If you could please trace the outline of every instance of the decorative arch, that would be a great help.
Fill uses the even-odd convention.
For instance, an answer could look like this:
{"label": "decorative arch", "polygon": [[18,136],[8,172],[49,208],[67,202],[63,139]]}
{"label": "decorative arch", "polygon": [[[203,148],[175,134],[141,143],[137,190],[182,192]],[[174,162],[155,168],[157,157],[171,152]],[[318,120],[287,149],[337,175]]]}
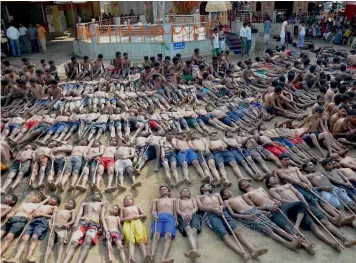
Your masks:
{"label": "decorative arch", "polygon": [[262,10],[262,4],[259,0],[257,3],[256,1],[256,12],[261,12]]}

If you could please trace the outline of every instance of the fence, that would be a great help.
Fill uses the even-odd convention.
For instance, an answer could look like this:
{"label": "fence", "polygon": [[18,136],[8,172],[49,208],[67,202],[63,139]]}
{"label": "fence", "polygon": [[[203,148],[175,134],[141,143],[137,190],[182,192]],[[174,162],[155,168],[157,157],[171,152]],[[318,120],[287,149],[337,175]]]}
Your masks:
{"label": "fence", "polygon": [[209,31],[208,22],[200,22],[197,23],[171,24],[170,30],[166,31],[163,26],[158,24],[152,25],[100,25],[92,23],[81,24],[77,24],[77,32],[79,40],[90,42],[96,41],[98,43],[111,43],[134,42],[164,42],[165,35],[171,35],[170,42],[180,42],[198,40],[206,39]]}

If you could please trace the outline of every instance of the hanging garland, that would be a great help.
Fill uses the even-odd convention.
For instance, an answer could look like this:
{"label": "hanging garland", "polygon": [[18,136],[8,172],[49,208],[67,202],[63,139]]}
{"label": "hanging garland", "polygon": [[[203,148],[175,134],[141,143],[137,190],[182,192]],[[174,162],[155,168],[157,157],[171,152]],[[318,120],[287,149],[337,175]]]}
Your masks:
{"label": "hanging garland", "polygon": [[173,0],[177,15],[178,14],[190,14],[192,10],[197,9],[199,6],[200,2],[196,1],[174,1]]}

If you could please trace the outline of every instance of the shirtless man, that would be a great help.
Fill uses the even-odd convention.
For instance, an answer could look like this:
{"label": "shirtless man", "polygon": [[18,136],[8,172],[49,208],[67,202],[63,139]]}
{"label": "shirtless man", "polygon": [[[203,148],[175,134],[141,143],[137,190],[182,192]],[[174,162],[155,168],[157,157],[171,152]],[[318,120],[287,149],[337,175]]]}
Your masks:
{"label": "shirtless man", "polygon": [[137,170],[141,171],[144,166],[148,161],[156,159],[156,167],[155,171],[158,171],[160,166],[159,158],[156,157],[159,156],[160,152],[160,148],[161,142],[164,138],[163,137],[151,135],[147,137],[148,133],[145,133],[135,139],[136,155],[134,159],[134,163],[136,164]]}
{"label": "shirtless man", "polygon": [[242,147],[245,142],[249,139],[249,137],[245,137],[245,138],[240,136],[236,137],[234,137],[234,133],[227,131],[224,138],[222,139],[224,143],[228,146],[230,151],[232,152],[237,163],[243,166],[248,175],[258,181],[262,181],[266,175],[262,175],[262,174],[259,170],[256,165],[253,161],[251,156],[248,151],[244,148]]}
{"label": "shirtless man", "polygon": [[356,146],[356,110],[352,108],[348,113],[347,117],[337,120],[333,128],[332,134],[337,140],[344,144]]}
{"label": "shirtless man", "polygon": [[76,203],[74,199],[69,199],[71,200],[67,200],[63,208],[65,209],[57,210],[53,213],[52,220],[49,226],[52,231],[53,228],[53,232],[52,239],[48,240],[49,244],[45,256],[45,262],[48,262],[48,260],[54,247],[54,244],[57,243],[57,256],[55,259],[55,263],[61,263],[62,256],[67,237],[68,237],[68,232],[69,228],[71,228],[74,223],[75,219],[75,211]]}
{"label": "shirtless man", "polygon": [[[32,145],[29,145],[25,146],[24,151],[20,151],[16,157],[12,165],[9,169],[6,179],[2,184],[1,189],[1,193],[3,194],[7,192],[11,193],[12,192],[16,189],[23,179],[25,175],[29,173],[31,169],[32,160],[34,152],[33,147]],[[16,178],[15,182],[11,185],[15,177],[17,177]]]}
{"label": "shirtless man", "polygon": [[71,155],[67,158],[65,168],[64,166],[64,171],[63,176],[59,182],[57,188],[58,186],[59,191],[64,191],[64,187],[68,181],[70,176],[72,176],[72,179],[69,187],[68,190],[72,191],[75,187],[76,183],[78,179],[79,172],[81,171],[83,167],[84,161],[87,157],[86,156],[90,146],[89,147],[88,142],[86,139],[82,139],[79,144],[78,146],[67,146],[62,148],[62,151],[68,151],[72,149]]}
{"label": "shirtless man", "polygon": [[13,211],[13,206],[15,206],[18,200],[18,197],[14,194],[6,194],[3,198],[1,205],[0,203],[1,220],[3,220],[7,215]]}
{"label": "shirtless man", "polygon": [[[49,161],[51,158],[51,154],[52,148],[46,147],[38,147],[34,153],[33,155],[32,168],[32,173],[30,178],[29,185],[34,188],[40,187],[39,188],[45,187],[44,186],[44,181],[46,166],[51,165],[51,161]],[[38,175],[38,183],[37,185],[36,181]]]}
{"label": "shirtless man", "polygon": [[[266,185],[270,188],[269,192],[271,196],[283,204],[288,204],[301,201],[305,203],[307,202],[300,193],[290,184],[281,185],[277,177],[271,176],[267,182],[266,180]],[[321,240],[336,250],[341,253],[342,249],[338,243],[335,243],[335,241],[327,236],[325,234],[316,224],[310,216],[306,214],[303,219],[300,226],[306,231],[310,230]],[[332,225],[329,221],[314,209],[310,205],[310,207],[307,206],[308,211],[318,218],[323,225],[332,233],[343,242],[345,246],[352,246],[356,245],[356,241],[348,238],[338,231],[336,227]]]}
{"label": "shirtless man", "polygon": [[106,243],[108,251],[108,262],[112,262],[114,257],[113,250],[113,246],[117,247],[117,248],[119,252],[121,262],[126,262],[126,259],[122,242],[122,236],[123,234],[120,217],[120,207],[117,205],[113,205],[109,210],[109,215],[104,217],[103,223],[103,227],[104,233],[103,240],[107,242]]}
{"label": "shirtless man", "polygon": [[31,93],[33,98],[37,100],[42,99],[44,95],[45,91],[43,87],[43,86],[40,85],[36,83],[36,79],[32,78],[30,80],[30,93]]}
{"label": "shirtless man", "polygon": [[93,71],[93,78],[97,76],[101,77],[104,74],[105,70],[104,64],[103,61],[103,55],[101,54],[100,53],[97,57],[97,59],[93,61],[92,65]]}
{"label": "shirtless man", "polygon": [[49,98],[50,102],[48,106],[48,113],[52,110],[54,109],[54,105],[61,99],[62,95],[62,89],[58,87],[58,81],[54,79],[53,79],[50,86],[47,90],[48,96],[48,100]]}
{"label": "shirtless man", "polygon": [[331,181],[331,183],[340,188],[341,188],[346,191],[347,195],[354,201],[356,202],[356,189],[346,176],[340,171],[336,169],[335,170],[335,165],[333,163],[332,159],[328,158],[322,161],[321,164],[325,170],[326,171],[322,173]]}
{"label": "shirtless man", "polygon": [[23,232],[24,228],[27,224],[32,218],[31,216],[35,210],[44,205],[48,202],[49,198],[45,198],[45,196],[40,192],[34,192],[31,198],[31,202],[22,203],[20,207],[15,209],[10,213],[6,217],[7,221],[1,228],[1,239],[4,238],[1,244],[0,254],[3,255],[12,243],[12,241],[16,238]]}
{"label": "shirtless man", "polygon": [[104,172],[107,171],[108,179],[107,187],[105,188],[105,192],[107,193],[111,193],[115,191],[117,187],[113,185],[114,169],[115,160],[114,157],[116,152],[117,142],[111,141],[108,147],[106,147],[99,159],[99,163],[98,167],[96,181],[95,183],[99,189],[101,181]]}
{"label": "shirtless man", "polygon": [[159,187],[160,198],[153,200],[151,211],[153,219],[151,227],[151,232],[154,236],[154,240],[151,246],[150,260],[153,261],[158,248],[158,244],[161,237],[164,237],[164,245],[160,263],[173,263],[174,259],[168,257],[168,255],[172,240],[176,235],[176,226],[178,225],[177,218],[176,199],[170,197],[170,191],[168,187],[164,186]]}
{"label": "shirtless man", "polygon": [[227,178],[227,176],[225,168],[225,164],[228,164],[232,169],[234,173],[239,179],[243,179],[244,177],[241,172],[238,166],[235,158],[232,152],[233,151],[227,150],[228,146],[223,141],[218,138],[217,134],[213,134],[210,136],[209,149],[213,154],[220,173],[222,177]]}
{"label": "shirtless man", "polygon": [[89,251],[92,246],[97,244],[101,227],[100,223],[104,222],[104,218],[107,206],[107,203],[102,201],[102,195],[100,191],[96,187],[93,183],[91,186],[91,202],[82,202],[79,208],[79,210],[73,226],[73,230],[68,252],[65,256],[63,263],[70,263],[74,256],[76,250],[79,246],[83,246],[82,247],[77,263],[84,263],[87,257]]}
{"label": "shirtless man", "polygon": [[123,233],[130,246],[131,255],[128,256],[132,262],[136,262],[134,257],[135,253],[135,245],[138,245],[141,253],[144,260],[148,258],[147,256],[146,249],[145,245],[147,244],[148,240],[146,229],[141,220],[143,220],[147,217],[144,211],[139,205],[135,205],[133,197],[130,195],[125,195],[123,202],[124,207],[121,208],[120,215],[121,219],[121,223],[123,223]]}
{"label": "shirtless man", "polygon": [[213,185],[218,185],[223,184],[227,187],[231,185],[231,183],[227,178],[223,176],[220,178],[218,170],[216,169],[216,165],[215,161],[214,156],[210,151],[209,148],[209,144],[204,138],[200,139],[198,133],[192,131],[191,136],[192,140],[188,142],[189,147],[195,151],[198,155],[199,159],[199,161],[202,167],[206,174],[209,174],[210,179],[210,183]]}
{"label": "shirtless man", "polygon": [[25,81],[28,82],[29,82],[31,78],[36,78],[35,66],[33,65],[29,65],[27,68],[27,72],[25,74]]}
{"label": "shirtless man", "polygon": [[201,166],[199,162],[199,158],[197,154],[194,150],[190,148],[188,143],[183,135],[184,134],[179,134],[174,138],[173,138],[171,142],[173,147],[178,151],[177,157],[178,161],[178,162],[181,166],[183,171],[183,175],[184,179],[188,179],[189,181],[188,169],[188,165],[192,165],[194,166],[202,181],[210,181],[211,177],[210,171],[209,170],[209,174],[205,174],[205,173]]}
{"label": "shirtless man", "polygon": [[63,131],[66,127],[68,123],[69,117],[70,116],[64,116],[60,115],[55,119],[55,123],[48,129],[47,133],[43,139],[42,140],[38,140],[37,143],[41,145],[45,145],[49,142],[48,141],[52,136],[53,141],[57,136],[58,138],[59,133]]}
{"label": "shirtless man", "polygon": [[[5,139],[9,136],[9,138],[13,138],[21,129],[21,127],[25,122],[26,120],[23,118],[19,116],[15,116],[17,117],[10,118],[6,124],[3,131],[1,135],[2,138]],[[1,119],[6,121],[6,119],[3,118]]]}
{"label": "shirtless man", "polygon": [[[249,261],[252,255],[252,259],[256,259],[260,256],[267,253],[269,251],[264,248],[259,248],[255,245],[250,242],[240,228],[238,228],[237,223],[229,214],[224,207],[222,199],[218,193],[212,194],[212,186],[209,184],[203,184],[200,188],[201,195],[196,197],[197,205],[200,211],[204,212],[204,220],[207,226],[213,230],[225,244],[228,247],[238,254],[243,258],[245,262]],[[236,244],[234,239],[229,235],[233,235],[234,234],[239,241],[247,248],[251,255],[242,249]],[[227,226],[228,223],[233,232],[232,234]]]}
{"label": "shirtless man", "polygon": [[178,216],[178,229],[183,236],[188,237],[188,239],[191,249],[188,253],[184,253],[185,256],[193,259],[201,256],[198,246],[198,235],[202,230],[202,220],[201,215],[197,215],[198,209],[197,203],[195,197],[191,197],[190,189],[185,188],[180,191],[180,199],[176,201],[176,207],[177,211],[176,212]]}
{"label": "shirtless man", "polygon": [[119,144],[117,150],[115,154],[115,165],[116,187],[117,187],[119,191],[123,191],[127,188],[124,185],[124,172],[127,172],[132,182],[131,189],[135,189],[143,184],[140,182],[136,182],[136,176],[140,176],[140,172],[132,166],[132,160],[135,156],[135,148],[124,146]]}
{"label": "shirtless man", "polygon": [[[107,114],[100,114],[97,119],[94,123],[90,124],[86,124],[89,125],[91,125],[90,132],[89,130],[88,140],[90,141],[94,138],[95,140],[99,140],[101,136],[107,129],[107,124],[109,117]],[[95,134],[95,138],[94,136]]]}
{"label": "shirtless man", "polygon": [[259,210],[255,207],[251,206],[244,200],[242,196],[238,196],[234,197],[233,196],[230,190],[226,188],[222,188],[220,191],[220,194],[223,200],[227,210],[231,216],[237,220],[240,220],[243,224],[251,229],[256,231],[260,233],[265,236],[269,237],[278,242],[289,249],[294,250],[302,245],[303,240],[294,235],[289,234],[280,228],[272,221],[268,217],[264,212]]}
{"label": "shirtless man", "polygon": [[[340,217],[343,218],[339,225],[343,225],[348,223],[348,221],[352,223],[356,216],[354,214],[350,217],[345,217],[345,204],[349,206],[353,211],[356,211],[356,203],[348,196],[346,192],[343,191],[342,188],[337,187],[331,183],[330,179],[322,173],[316,172],[315,173],[307,174],[306,177],[318,191],[321,197],[328,202],[328,205],[331,205],[341,212]],[[323,162],[324,160],[320,161]]]}
{"label": "shirtless man", "polygon": [[74,80],[72,79],[76,78],[80,71],[79,68],[79,64],[76,59],[76,57],[71,57],[71,61],[65,64],[64,69],[65,67],[65,72],[68,80]]}
{"label": "shirtless man", "polygon": [[33,211],[30,216],[31,223],[29,224],[20,241],[14,258],[9,261],[5,261],[3,262],[15,263],[19,263],[21,256],[25,249],[29,242],[26,257],[27,262],[37,262],[33,254],[39,240],[43,240],[49,228],[48,224],[47,219],[51,219],[53,214],[56,212],[61,201],[61,197],[53,195],[48,200],[48,204],[43,204]]}
{"label": "shirtless man", "polygon": [[122,75],[125,77],[129,75],[130,68],[131,66],[131,62],[129,58],[128,57],[128,53],[124,52],[126,53],[123,53],[123,59],[121,61]]}
{"label": "shirtless man", "polygon": [[83,62],[80,63],[80,70],[81,70],[79,74],[78,75],[78,79],[81,79],[88,76],[91,78],[92,78],[93,74],[93,64],[89,61],[89,57],[88,56],[84,56],[84,58]]}

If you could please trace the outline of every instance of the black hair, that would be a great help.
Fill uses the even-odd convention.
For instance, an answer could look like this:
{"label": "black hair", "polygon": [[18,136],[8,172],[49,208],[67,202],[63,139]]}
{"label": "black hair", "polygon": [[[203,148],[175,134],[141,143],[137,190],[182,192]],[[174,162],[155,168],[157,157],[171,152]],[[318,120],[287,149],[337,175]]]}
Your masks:
{"label": "black hair", "polygon": [[203,74],[203,78],[206,79],[208,78],[209,74],[208,72],[204,72]]}
{"label": "black hair", "polygon": [[247,26],[247,22],[245,22],[244,21],[243,26]]}
{"label": "black hair", "polygon": [[45,62],[46,60],[45,59],[41,59],[40,62],[41,64]]}
{"label": "black hair", "polygon": [[163,58],[163,56],[160,52],[158,55],[157,53],[157,57]]}
{"label": "black hair", "polygon": [[6,196],[10,196],[13,202],[12,206],[13,205],[17,205],[16,204],[18,201],[18,197],[14,194],[6,194]]}
{"label": "black hair", "polygon": [[300,64],[300,62],[298,61],[294,61],[294,66],[296,66]]}
{"label": "black hair", "polygon": [[125,52],[124,51],[123,56],[128,55],[128,54],[129,53]]}
{"label": "black hair", "polygon": [[281,82],[285,82],[285,77],[286,76],[282,75],[277,79]]}
{"label": "black hair", "polygon": [[187,64],[191,64],[193,62],[191,60],[187,60],[186,63]]}
{"label": "black hair", "polygon": [[170,56],[165,56],[165,60],[170,61],[171,60]]}
{"label": "black hair", "polygon": [[292,65],[288,63],[284,65],[286,66],[285,67],[287,68],[291,66]]}
{"label": "black hair", "polygon": [[321,166],[325,166],[331,162],[333,160],[329,158],[325,158],[323,159],[319,162]]}
{"label": "black hair", "polygon": [[76,206],[76,203],[75,199],[68,199],[70,200],[67,200],[72,202],[74,207],[73,206],[73,210]]}
{"label": "black hair", "polygon": [[318,64],[316,65],[321,65],[322,61],[321,59],[317,59],[316,63]]}
{"label": "black hair", "polygon": [[222,187],[220,191],[220,195],[224,201],[225,199],[226,201],[225,197],[224,192],[229,189],[224,187],[223,188]]}
{"label": "black hair", "polygon": [[316,69],[316,66],[315,65],[311,65],[309,69],[309,71],[313,73]]}
{"label": "black hair", "polygon": [[333,59],[333,63],[340,63],[340,61],[338,57],[334,57]]}
{"label": "black hair", "polygon": [[103,58],[103,56],[104,55],[100,54],[99,53],[98,58]]}
{"label": "black hair", "polygon": [[9,83],[9,81],[5,79],[1,79],[1,85],[4,86],[8,85]]}
{"label": "black hair", "polygon": [[348,94],[347,94],[342,94],[342,102],[344,103],[351,98],[350,97]]}
{"label": "black hair", "polygon": [[154,55],[153,57],[152,55],[150,58],[151,59],[149,60],[153,62],[155,59]]}
{"label": "black hair", "polygon": [[272,176],[270,176],[266,177],[266,179],[265,184],[267,188],[271,188],[269,183],[270,181],[270,177]]}
{"label": "black hair", "polygon": [[336,88],[338,86],[338,82],[337,82],[333,80],[333,81],[330,82],[330,87],[332,88]]}
{"label": "black hair", "polygon": [[194,53],[196,53],[201,50],[199,48],[195,48],[194,51]]}
{"label": "black hair", "polygon": [[61,202],[61,197],[57,195],[53,195],[50,197],[56,199],[57,206],[59,206]]}
{"label": "black hair", "polygon": [[51,82],[52,85],[57,85],[58,83],[59,82],[55,79],[51,80]]}
{"label": "black hair", "polygon": [[213,30],[214,31],[218,31],[218,28],[215,27]]}
{"label": "black hair", "polygon": [[346,109],[344,110],[348,111],[348,107],[345,105],[341,105],[340,104],[339,109]]}
{"label": "black hair", "polygon": [[72,56],[71,59],[72,62],[76,60],[76,57]]}
{"label": "black hair", "polygon": [[51,60],[48,62],[50,65],[55,63],[54,62],[53,60],[52,60]]}
{"label": "black hair", "polygon": [[324,107],[320,106],[317,106],[315,110],[316,112],[320,113],[324,112]]}
{"label": "black hair", "polygon": [[305,65],[309,65],[310,64],[310,60],[311,59],[308,58],[304,59],[303,64]]}
{"label": "black hair", "polygon": [[256,62],[259,62],[260,60],[259,56],[258,58],[257,56],[255,59]]}
{"label": "black hair", "polygon": [[160,65],[160,63],[158,62],[156,62],[152,65],[155,67],[159,67]]}
{"label": "black hair", "polygon": [[148,60],[150,58],[148,56],[144,56],[144,60]]}
{"label": "black hair", "polygon": [[295,77],[295,74],[290,74],[290,72],[287,76],[288,81],[292,81]]}
{"label": "black hair", "polygon": [[30,82],[37,82],[37,79],[35,78],[30,78]]}
{"label": "black hair", "polygon": [[200,194],[203,195],[204,193],[202,189],[207,185],[209,184],[207,183],[205,183],[201,185],[200,188]]}
{"label": "black hair", "polygon": [[6,66],[10,66],[10,62],[6,60],[2,63]]}
{"label": "black hair", "polygon": [[189,188],[185,188],[181,189],[180,193],[180,197],[183,191],[184,190],[188,190],[191,197],[191,193],[189,189]]}
{"label": "black hair", "polygon": [[205,65],[204,64],[200,64],[199,66],[199,70],[201,70],[205,68]]}
{"label": "black hair", "polygon": [[181,54],[179,52],[178,54],[177,52],[176,57],[181,58]]}
{"label": "black hair", "polygon": [[345,93],[351,97],[349,98],[354,98],[355,97],[355,93],[353,91],[349,91]]}
{"label": "black hair", "polygon": [[152,67],[149,65],[145,65],[144,69],[147,70],[148,70]]}
{"label": "black hair", "polygon": [[84,60],[89,59],[89,57],[88,56],[84,56]]}
{"label": "black hair", "polygon": [[[162,188],[167,188],[168,190],[168,192],[171,193],[171,191],[169,187],[164,185],[161,185],[159,188],[160,191]],[[170,194],[169,195],[170,198]]]}
{"label": "black hair", "polygon": [[335,105],[339,105],[342,101],[342,95],[340,94],[336,94],[334,97],[334,101]]}
{"label": "black hair", "polygon": [[340,69],[342,71],[346,71],[347,68],[345,64],[341,64]]}
{"label": "black hair", "polygon": [[242,179],[238,181],[238,186],[241,191],[245,192],[244,188],[243,190],[241,184],[245,181],[247,180],[248,181],[247,179]]}
{"label": "black hair", "polygon": [[279,161],[280,160],[287,158],[289,159],[290,157],[290,155],[286,153],[282,153],[279,157]]}
{"label": "black hair", "polygon": [[273,87],[275,87],[279,85],[279,81],[275,79],[274,79],[271,84],[272,84]]}
{"label": "black hair", "polygon": [[121,56],[121,52],[117,51],[115,55],[117,56],[115,57],[120,56]]}
{"label": "black hair", "polygon": [[275,87],[274,91],[275,93],[279,93],[282,92],[282,87],[278,85],[278,86]]}
{"label": "black hair", "polygon": [[324,94],[328,91],[327,90],[326,88],[322,86],[322,87],[319,88],[319,91]]}
{"label": "black hair", "polygon": [[354,109],[353,109],[348,112],[348,116],[356,116],[356,110]]}
{"label": "black hair", "polygon": [[176,57],[173,57],[172,61],[174,62],[178,62],[179,60],[179,58],[175,56]]}
{"label": "black hair", "polygon": [[345,93],[347,89],[346,85],[342,85],[338,88],[340,89],[338,89],[340,94],[344,94]]}

